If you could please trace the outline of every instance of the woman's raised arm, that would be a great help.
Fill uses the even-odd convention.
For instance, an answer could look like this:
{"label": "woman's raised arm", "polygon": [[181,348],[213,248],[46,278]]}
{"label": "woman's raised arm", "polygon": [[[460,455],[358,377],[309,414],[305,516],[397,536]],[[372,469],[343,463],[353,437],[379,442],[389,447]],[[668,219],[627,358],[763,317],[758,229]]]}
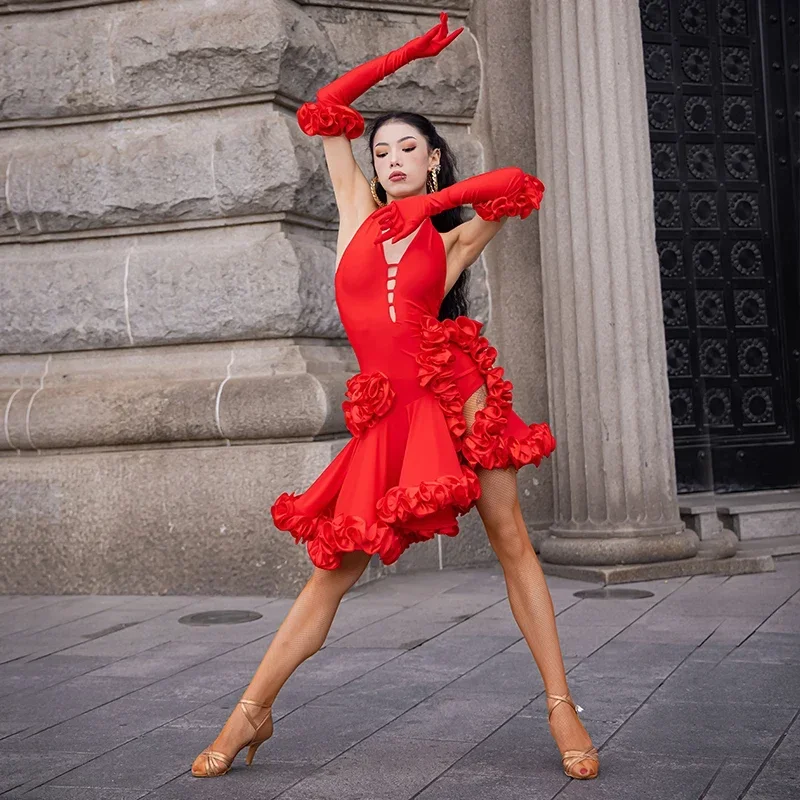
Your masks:
{"label": "woman's raised arm", "polygon": [[[463,31],[463,27],[448,34],[446,12],[441,12],[439,22],[425,33],[411,40],[402,46],[352,69],[319,90],[314,102],[305,103],[298,109],[297,118],[301,129],[308,135],[321,135],[325,137],[325,155],[341,218],[363,213],[363,218],[373,206],[368,182],[354,158],[349,140],[361,136],[364,130],[363,116],[349,105],[372,86],[388,75],[413,60],[437,55]],[[361,200],[368,201],[366,207],[361,205]]]}
{"label": "woman's raised arm", "polygon": [[345,135],[324,137],[323,144],[327,164],[339,213],[340,229],[349,241],[348,231],[351,235],[375,207],[368,181],[354,157],[351,142]]}

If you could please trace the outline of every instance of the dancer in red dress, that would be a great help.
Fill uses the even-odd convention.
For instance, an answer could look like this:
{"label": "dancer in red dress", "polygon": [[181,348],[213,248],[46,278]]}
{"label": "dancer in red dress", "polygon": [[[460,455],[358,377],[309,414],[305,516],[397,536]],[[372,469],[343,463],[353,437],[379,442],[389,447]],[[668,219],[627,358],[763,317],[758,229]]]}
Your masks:
{"label": "dancer in red dress", "polygon": [[[335,286],[336,305],[361,370],[348,380],[343,414],[352,438],[313,483],[301,494],[283,492],[270,508],[276,526],[304,544],[316,569],[282,624],[238,707],[213,745],[194,760],[194,776],[224,775],[238,750],[249,743],[248,765],[257,747],[272,734],[271,708],[278,691],[297,665],[322,647],[342,596],[356,582],[373,554],[390,565],[413,543],[458,533],[457,517],[476,505],[505,573],[512,610],[542,674],[550,707],[551,730],[559,745],[580,747],[562,751],[564,772],[571,777],[588,778],[597,775],[597,752],[574,711],[552,718],[557,707],[578,710],[568,693],[551,598],[520,512],[515,470],[549,456],[557,444],[546,422],[527,424],[512,410],[512,386],[496,362],[497,352],[481,334],[482,324],[461,313],[466,271],[509,216],[525,218],[540,205],[545,188],[539,180],[516,167],[504,167],[454,183],[450,149],[426,117],[405,113],[388,114],[372,123],[369,142],[377,175],[369,183],[353,158],[350,140],[364,133],[364,118],[349,105],[379,80],[413,59],[437,55],[464,30],[447,31],[447,14],[441,13],[439,24],[399,49],[353,69],[319,91],[315,102],[303,104],[296,115],[304,133],[322,136],[341,219]],[[460,222],[460,207],[469,202],[477,214],[468,222]]]}

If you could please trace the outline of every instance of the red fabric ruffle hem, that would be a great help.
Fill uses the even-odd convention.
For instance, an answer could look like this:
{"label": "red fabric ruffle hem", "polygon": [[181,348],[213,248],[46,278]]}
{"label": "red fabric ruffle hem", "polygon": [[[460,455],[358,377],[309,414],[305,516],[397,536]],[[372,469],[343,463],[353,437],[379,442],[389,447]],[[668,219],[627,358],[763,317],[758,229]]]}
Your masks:
{"label": "red fabric ruffle hem", "polygon": [[[306,491],[300,494],[282,492],[270,509],[276,528],[290,532],[297,543],[305,543],[312,562],[321,569],[337,569],[344,553],[360,550],[379,556],[386,565],[394,563],[411,544],[432,539],[436,533],[455,537],[459,530],[456,517],[470,510],[482,492],[475,468],[520,467],[530,463],[537,465],[555,449],[555,441],[546,422],[527,425],[512,411],[512,383],[503,379],[503,368],[493,366],[497,352],[480,333],[483,324],[464,316],[442,322],[428,314],[421,316],[419,350],[415,357],[420,387],[431,390],[401,407],[389,379],[383,372],[359,373],[349,379],[343,408],[346,426],[354,436]],[[487,383],[486,406],[477,412],[469,435],[464,415],[463,375],[471,383]]]}

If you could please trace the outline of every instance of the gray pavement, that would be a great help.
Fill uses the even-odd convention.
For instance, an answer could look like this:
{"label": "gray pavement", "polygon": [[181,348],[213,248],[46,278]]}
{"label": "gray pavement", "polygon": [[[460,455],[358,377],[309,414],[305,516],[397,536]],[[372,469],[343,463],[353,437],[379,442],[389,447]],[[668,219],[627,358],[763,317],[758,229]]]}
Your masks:
{"label": "gray pavement", "polygon": [[[581,782],[565,777],[548,727],[541,677],[511,616],[500,568],[442,571],[390,577],[351,592],[343,603],[324,649],[303,664],[286,684],[274,708],[275,732],[247,768],[241,751],[228,775],[212,779],[194,779],[189,770],[193,758],[214,738],[250,678],[292,599],[263,597],[121,596],[0,596],[0,795],[31,800],[239,799],[324,800],[479,800],[605,798],[616,800],[774,800],[800,797],[800,556],[776,558],[777,572],[736,576],[701,576],[626,584],[654,594],[642,599],[581,599],[573,593],[599,585],[548,576],[572,695],[585,709],[581,716],[601,755],[600,777]],[[258,621],[201,627],[179,623],[184,614],[222,609],[258,611]]]}

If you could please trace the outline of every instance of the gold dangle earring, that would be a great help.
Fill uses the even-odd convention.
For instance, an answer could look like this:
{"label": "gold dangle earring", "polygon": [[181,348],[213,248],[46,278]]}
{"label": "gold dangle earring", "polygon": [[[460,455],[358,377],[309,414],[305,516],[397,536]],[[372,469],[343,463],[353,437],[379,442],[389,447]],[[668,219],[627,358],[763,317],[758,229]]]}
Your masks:
{"label": "gold dangle earring", "polygon": [[440,165],[436,164],[428,173],[428,184],[427,186],[429,193],[438,191],[438,174],[440,170]]}
{"label": "gold dangle earring", "polygon": [[370,187],[373,198],[375,202],[378,207],[382,207],[386,205],[386,202],[381,201],[377,193],[378,177],[376,174],[370,182]]}

